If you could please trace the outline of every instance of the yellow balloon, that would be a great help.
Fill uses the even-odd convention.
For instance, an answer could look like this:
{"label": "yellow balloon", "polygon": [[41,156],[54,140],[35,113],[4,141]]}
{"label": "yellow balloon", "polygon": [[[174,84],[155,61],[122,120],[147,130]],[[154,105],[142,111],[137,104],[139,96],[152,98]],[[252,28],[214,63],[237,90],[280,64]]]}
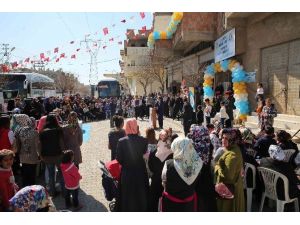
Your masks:
{"label": "yellow balloon", "polygon": [[148,40],[154,40],[153,33],[154,32],[151,32],[148,37]]}
{"label": "yellow balloon", "polygon": [[174,12],[172,15],[172,19],[175,21],[180,21],[182,19],[183,15],[183,13],[181,12]]}
{"label": "yellow balloon", "polygon": [[164,30],[163,32],[160,32],[160,39],[167,39],[167,34]]}

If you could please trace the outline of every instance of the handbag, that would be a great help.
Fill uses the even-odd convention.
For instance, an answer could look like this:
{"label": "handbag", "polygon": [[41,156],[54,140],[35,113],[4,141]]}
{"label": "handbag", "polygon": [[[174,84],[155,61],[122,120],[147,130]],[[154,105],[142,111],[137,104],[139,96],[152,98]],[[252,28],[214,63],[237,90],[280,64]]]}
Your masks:
{"label": "handbag", "polygon": [[215,186],[215,190],[219,197],[223,199],[234,199],[234,185],[232,184],[225,184],[221,182],[221,183],[216,184]]}

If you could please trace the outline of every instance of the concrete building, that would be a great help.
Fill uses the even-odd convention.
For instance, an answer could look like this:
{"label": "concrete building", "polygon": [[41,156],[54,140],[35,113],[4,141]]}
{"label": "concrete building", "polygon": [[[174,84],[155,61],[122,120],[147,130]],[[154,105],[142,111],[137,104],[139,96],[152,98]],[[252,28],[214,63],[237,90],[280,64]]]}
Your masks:
{"label": "concrete building", "polygon": [[[236,31],[236,56],[244,67],[246,71],[257,71],[256,77],[256,81],[263,84],[267,97],[271,97],[280,113],[295,115],[300,115],[300,26],[300,13],[225,13],[225,29],[228,30],[235,27]],[[248,83],[249,98],[253,110],[256,103],[254,99],[256,89],[256,83]]]}
{"label": "concrete building", "polygon": [[[196,95],[199,96],[203,81],[203,72],[206,66],[214,60],[214,49],[213,51],[214,41],[217,36],[218,25],[221,18],[222,13],[183,13],[183,17],[181,22],[178,26],[172,38],[168,40],[159,40],[155,41],[154,49],[153,53],[154,57],[165,58],[166,80],[167,86],[169,93],[175,94],[180,92],[181,84],[184,79],[187,87],[196,87]],[[166,30],[167,26],[171,19],[172,13],[169,12],[168,19],[166,13],[154,13],[154,30],[157,31]]]}
{"label": "concrete building", "polygon": [[[134,34],[134,30],[127,30],[127,39],[124,43],[124,50],[120,50],[120,54],[123,60],[120,63],[121,70],[122,70],[126,79],[131,95],[144,95],[146,90],[146,94],[154,92],[159,92],[159,84],[157,81],[153,80],[151,76],[147,75],[146,71],[150,68],[151,64],[150,50],[147,45],[148,36],[151,30],[142,31],[140,29],[138,34]],[[145,83],[145,79],[148,79],[149,76],[151,79]],[[142,82],[145,86],[143,88]]]}

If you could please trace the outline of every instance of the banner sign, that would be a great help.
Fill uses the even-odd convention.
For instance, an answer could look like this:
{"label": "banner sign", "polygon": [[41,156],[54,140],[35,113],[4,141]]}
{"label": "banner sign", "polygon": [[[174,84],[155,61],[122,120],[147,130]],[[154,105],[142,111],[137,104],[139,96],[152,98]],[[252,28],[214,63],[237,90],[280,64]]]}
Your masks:
{"label": "banner sign", "polygon": [[194,87],[189,87],[189,100],[194,112],[196,111],[195,98],[195,92]]}
{"label": "banner sign", "polygon": [[246,75],[246,82],[249,83],[256,82],[256,72],[246,72],[245,77]]}
{"label": "banner sign", "polygon": [[235,56],[235,28],[232,29],[215,41],[214,47],[215,63],[216,63],[229,58]]}

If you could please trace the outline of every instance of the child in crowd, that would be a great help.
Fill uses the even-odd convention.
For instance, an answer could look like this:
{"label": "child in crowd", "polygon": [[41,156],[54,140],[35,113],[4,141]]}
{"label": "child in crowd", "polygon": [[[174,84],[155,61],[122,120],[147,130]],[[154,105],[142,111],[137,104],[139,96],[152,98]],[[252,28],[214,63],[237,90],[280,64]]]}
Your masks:
{"label": "child in crowd", "polygon": [[210,124],[211,117],[212,107],[210,103],[210,101],[207,97],[207,99],[205,99],[205,102],[206,106],[204,110],[204,114],[206,122],[206,126],[208,124]]}
{"label": "child in crowd", "polygon": [[10,150],[6,149],[4,149],[0,151],[0,212],[3,211],[8,211],[9,207],[9,199],[11,199],[18,190],[19,189],[15,182],[14,176],[12,170],[13,161],[14,157],[14,152]]}
{"label": "child in crowd", "polygon": [[225,102],[221,102],[221,106],[220,113],[222,128],[225,128],[225,120],[228,119],[229,119],[229,117],[226,111]]}
{"label": "child in crowd", "polygon": [[62,173],[64,178],[65,186],[65,204],[67,209],[71,208],[71,203],[70,198],[72,194],[72,196],[73,201],[74,211],[76,211],[80,210],[83,206],[79,204],[78,198],[79,186],[79,182],[82,177],[80,174],[78,169],[73,162],[74,158],[74,152],[71,150],[65,150],[63,153],[62,162],[60,166],[61,166]]}

